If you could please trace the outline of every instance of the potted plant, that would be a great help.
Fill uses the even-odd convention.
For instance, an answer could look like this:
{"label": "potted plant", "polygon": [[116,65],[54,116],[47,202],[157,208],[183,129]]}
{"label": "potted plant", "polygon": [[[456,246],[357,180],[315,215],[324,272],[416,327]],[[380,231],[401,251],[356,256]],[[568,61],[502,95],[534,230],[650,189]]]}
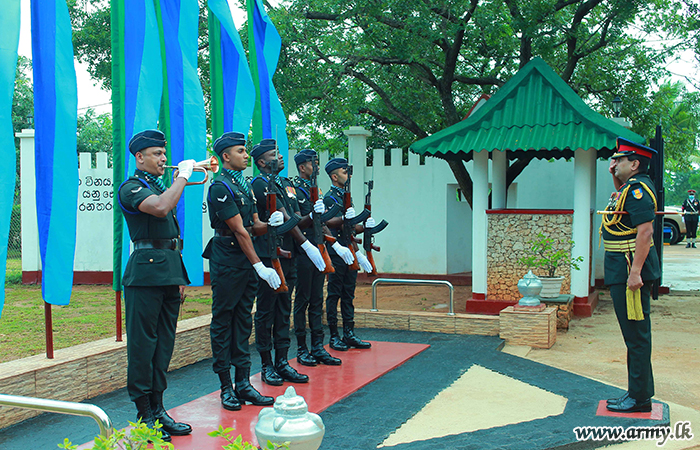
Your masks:
{"label": "potted plant", "polygon": [[[543,274],[538,276],[542,282],[542,289],[539,296],[543,298],[557,298],[560,294],[561,286],[564,276],[556,276],[556,272],[559,267],[569,266],[573,270],[580,270],[579,264],[583,261],[583,257],[572,258],[571,254],[567,250],[559,248],[555,248],[555,241],[540,232],[535,240],[528,241],[524,251],[525,255],[518,260],[529,269],[532,268],[540,269]],[[575,242],[570,241],[572,249]]]}

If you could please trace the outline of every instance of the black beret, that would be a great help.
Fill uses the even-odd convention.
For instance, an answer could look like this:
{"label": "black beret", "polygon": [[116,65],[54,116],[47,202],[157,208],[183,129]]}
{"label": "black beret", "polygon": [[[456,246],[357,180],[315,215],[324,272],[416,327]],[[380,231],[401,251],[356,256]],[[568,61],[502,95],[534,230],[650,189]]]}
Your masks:
{"label": "black beret", "polygon": [[333,158],[325,165],[325,169],[328,175],[329,175],[335,170],[341,168],[347,167],[348,165],[348,161],[344,158]]}
{"label": "black beret", "polygon": [[252,150],[251,155],[255,161],[261,158],[263,154],[267,152],[276,148],[276,141],[273,139],[263,139],[260,143],[255,145]]}
{"label": "black beret", "polygon": [[134,155],[138,152],[150,147],[165,147],[166,143],[165,136],[160,130],[145,130],[134,135],[131,139],[128,146],[131,153]]}
{"label": "black beret", "polygon": [[241,145],[245,145],[246,141],[245,137],[242,133],[236,132],[226,132],[214,142],[213,147],[214,152],[221,157],[223,151],[230,147]]}
{"label": "black beret", "polygon": [[303,149],[298,153],[294,156],[294,160],[297,166],[304,163],[308,161],[312,161],[313,159],[317,158],[317,152],[313,150],[309,149]]}

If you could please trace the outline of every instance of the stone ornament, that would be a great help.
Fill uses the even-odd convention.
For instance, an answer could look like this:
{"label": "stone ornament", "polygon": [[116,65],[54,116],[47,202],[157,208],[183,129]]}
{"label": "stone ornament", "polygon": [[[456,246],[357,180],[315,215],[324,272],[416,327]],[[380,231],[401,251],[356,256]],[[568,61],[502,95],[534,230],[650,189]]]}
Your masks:
{"label": "stone ornament", "polygon": [[308,407],[303,397],[297,395],[294,387],[289,386],[283,395],[277,397],[273,407],[264,408],[260,411],[255,429],[256,436],[259,444],[264,447],[268,440],[273,443],[281,444],[288,441],[290,450],[316,450],[320,447],[325,431],[325,427],[321,418],[316,414],[308,412]]}

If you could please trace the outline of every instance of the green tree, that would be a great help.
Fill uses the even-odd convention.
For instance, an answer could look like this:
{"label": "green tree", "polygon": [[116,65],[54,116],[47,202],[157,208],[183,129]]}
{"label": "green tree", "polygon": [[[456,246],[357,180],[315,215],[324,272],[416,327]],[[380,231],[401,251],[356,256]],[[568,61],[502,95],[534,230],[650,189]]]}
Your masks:
{"label": "green tree", "polygon": [[[270,13],[282,36],[283,46],[276,82],[291,123],[300,135],[315,136],[319,130],[330,130],[331,138],[343,143],[342,129],[350,125],[363,125],[369,128],[383,145],[401,147],[460,121],[482,93],[492,93],[535,56],[541,56],[584,100],[603,113],[610,113],[611,100],[616,95],[623,97],[629,109],[645,110],[646,96],[656,81],[669,75],[662,66],[669,56],[691,45],[693,32],[689,5],[680,0],[449,0],[437,3],[426,0],[372,0],[360,3],[343,0],[291,0]],[[471,201],[471,180],[462,161],[448,161],[462,189]],[[664,38],[678,38],[682,43],[673,48],[647,46],[644,41],[653,33]],[[516,162],[509,167],[509,179],[513,179],[526,164]]]}
{"label": "green tree", "polygon": [[93,109],[88,109],[85,113],[79,116],[77,122],[77,149],[78,153],[86,152],[94,154],[100,152],[106,152],[111,155],[112,145],[112,116],[108,113],[97,115]]}

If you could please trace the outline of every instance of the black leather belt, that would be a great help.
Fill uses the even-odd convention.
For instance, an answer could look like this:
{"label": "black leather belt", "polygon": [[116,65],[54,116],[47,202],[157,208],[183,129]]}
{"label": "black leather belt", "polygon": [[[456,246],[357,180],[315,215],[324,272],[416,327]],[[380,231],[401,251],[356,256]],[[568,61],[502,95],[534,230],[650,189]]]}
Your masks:
{"label": "black leather belt", "polygon": [[230,237],[234,236],[234,232],[227,228],[218,228],[216,229],[215,230],[215,236],[224,237]]}
{"label": "black leather belt", "polygon": [[178,238],[174,238],[170,239],[146,239],[134,241],[134,250],[147,249],[168,249],[181,251],[183,248],[183,241]]}

